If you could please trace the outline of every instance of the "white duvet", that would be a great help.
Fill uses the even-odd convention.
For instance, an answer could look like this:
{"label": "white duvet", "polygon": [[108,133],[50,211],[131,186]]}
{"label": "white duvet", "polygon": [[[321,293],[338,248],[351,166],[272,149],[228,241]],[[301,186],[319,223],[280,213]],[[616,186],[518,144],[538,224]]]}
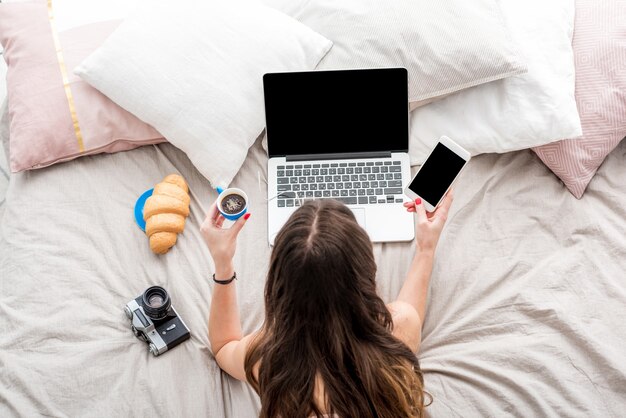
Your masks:
{"label": "white duvet", "polygon": [[[98,155],[12,176],[0,220],[0,416],[107,417],[111,416],[252,417],[258,414],[259,400],[249,387],[222,374],[208,350],[207,330],[212,266],[198,229],[205,211],[216,195],[181,152],[165,144],[109,155]],[[457,185],[455,202],[438,248],[419,357],[425,374],[426,388],[435,398],[428,410],[431,417],[500,417],[504,416],[579,417],[621,417],[626,409],[624,346],[626,337],[626,233],[626,141],[607,158],[582,200],[576,200],[530,151],[474,157]],[[242,234],[236,258],[237,283],[244,330],[249,333],[261,325],[264,278],[270,251],[267,246],[266,187],[258,181],[264,175],[267,159],[257,140],[233,185],[245,189],[250,198],[252,216]],[[192,192],[191,215],[177,245],[165,256],[152,255],[146,237],[133,222],[132,209],[136,197],[170,172],[180,172],[189,182]],[[145,344],[133,336],[122,308],[152,283],[162,285],[171,293],[174,305],[191,330],[192,339],[157,359],[149,355]],[[375,244],[379,289],[386,301],[395,298],[413,253],[413,243]]]}

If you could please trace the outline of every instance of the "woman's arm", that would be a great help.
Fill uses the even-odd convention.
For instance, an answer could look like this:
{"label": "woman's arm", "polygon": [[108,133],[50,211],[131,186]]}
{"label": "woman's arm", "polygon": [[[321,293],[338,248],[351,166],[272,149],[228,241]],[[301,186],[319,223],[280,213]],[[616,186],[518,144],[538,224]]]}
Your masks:
{"label": "woman's arm", "polygon": [[426,307],[428,290],[434,261],[434,251],[422,251],[418,250],[415,255],[404,283],[398,295],[396,300],[407,303],[415,309],[420,318],[424,318]]}
{"label": "woman's arm", "polygon": [[[238,306],[235,280],[226,285],[214,283],[213,288],[208,327],[210,347],[216,357],[220,350],[229,342],[241,340],[242,333]],[[235,271],[231,261],[221,265],[216,264],[215,269],[215,278],[218,280],[226,280],[232,277]]]}
{"label": "woman's arm", "polygon": [[[246,351],[252,335],[243,338],[239,314],[235,280],[227,284],[214,283],[209,317],[208,330],[210,346],[218,365],[225,371],[236,378],[245,381],[245,373],[243,365]],[[222,228],[224,218],[213,204],[202,226],[201,231],[213,259],[215,267],[215,280],[228,280],[236,273],[232,262],[236,248],[236,238],[251,214],[247,214],[242,218],[238,219],[229,229]]]}
{"label": "woman's arm", "polygon": [[404,203],[408,211],[417,213],[416,244],[416,251],[408,274],[396,300],[388,305],[394,319],[394,335],[403,341],[411,348],[417,351],[421,338],[421,330],[426,309],[427,297],[434,259],[435,250],[443,228],[447,219],[447,215],[453,199],[451,190],[436,211],[431,214],[427,214],[420,199],[415,202]]}

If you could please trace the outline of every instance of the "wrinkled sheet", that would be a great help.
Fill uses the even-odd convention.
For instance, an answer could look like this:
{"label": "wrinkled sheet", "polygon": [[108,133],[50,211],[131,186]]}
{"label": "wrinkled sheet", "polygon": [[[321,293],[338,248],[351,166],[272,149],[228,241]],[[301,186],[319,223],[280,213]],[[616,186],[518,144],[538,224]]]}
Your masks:
{"label": "wrinkled sheet", "polygon": [[[41,170],[11,175],[0,217],[0,416],[106,417],[111,416],[252,417],[258,414],[259,400],[249,387],[221,373],[208,348],[207,323],[212,287],[210,257],[198,230],[205,212],[217,195],[184,155],[168,143],[110,155],[89,156]],[[431,417],[569,416],[619,417],[626,411],[626,143],[622,143],[602,166],[582,200],[576,200],[530,151],[475,157],[458,183],[455,200],[437,252],[419,357],[425,376],[426,388],[435,399],[427,411]],[[263,313],[262,295],[270,250],[267,239],[265,171],[267,158],[258,139],[233,184],[249,193],[252,216],[241,236],[235,261],[240,308],[245,332],[251,332],[261,324]],[[176,246],[164,257],[151,254],[146,236],[134,224],[132,210],[136,198],[170,172],[180,172],[188,181],[192,191],[191,214]],[[150,356],[144,343],[134,338],[122,309],[127,302],[155,283],[169,290],[174,305],[191,330],[192,338],[159,358]],[[399,291],[411,259],[415,243],[375,244],[380,294],[390,302]]]}

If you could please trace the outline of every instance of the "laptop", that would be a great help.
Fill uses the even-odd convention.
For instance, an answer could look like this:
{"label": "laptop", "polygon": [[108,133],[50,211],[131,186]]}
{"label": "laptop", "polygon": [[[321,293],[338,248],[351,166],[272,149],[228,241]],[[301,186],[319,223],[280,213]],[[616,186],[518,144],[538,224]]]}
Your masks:
{"label": "laptop", "polygon": [[405,210],[403,202],[410,200],[402,194],[410,179],[410,168],[408,150],[409,132],[408,85],[406,68],[369,69],[271,73],[265,74],[263,80],[268,154],[268,237],[270,245],[291,214],[307,199],[336,199],[347,205],[373,242],[411,241],[414,237],[413,215]]}

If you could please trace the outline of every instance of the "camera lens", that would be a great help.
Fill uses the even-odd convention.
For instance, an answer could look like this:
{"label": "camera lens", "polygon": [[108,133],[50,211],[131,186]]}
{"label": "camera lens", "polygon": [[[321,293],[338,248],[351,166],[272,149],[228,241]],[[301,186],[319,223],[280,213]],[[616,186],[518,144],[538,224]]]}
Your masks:
{"label": "camera lens", "polygon": [[142,300],[142,306],[146,314],[151,318],[157,320],[165,317],[171,305],[171,301],[167,292],[165,289],[159,286],[152,286],[143,293]]}
{"label": "camera lens", "polygon": [[151,307],[156,308],[158,308],[162,306],[164,301],[160,294],[154,294],[150,296],[148,303]]}

